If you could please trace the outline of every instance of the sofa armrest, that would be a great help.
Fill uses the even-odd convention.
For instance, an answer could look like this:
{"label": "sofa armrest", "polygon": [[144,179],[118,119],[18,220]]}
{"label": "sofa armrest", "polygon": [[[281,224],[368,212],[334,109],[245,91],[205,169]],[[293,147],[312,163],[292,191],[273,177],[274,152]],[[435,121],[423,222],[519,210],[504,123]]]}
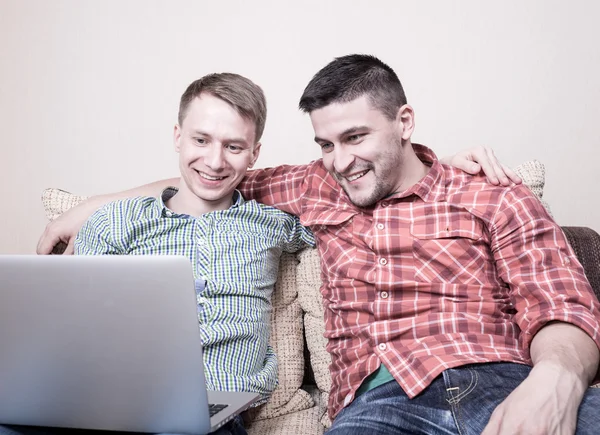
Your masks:
{"label": "sofa armrest", "polygon": [[565,226],[561,227],[576,255],[584,268],[587,277],[597,297],[600,299],[600,235],[592,229],[587,227],[578,227]]}

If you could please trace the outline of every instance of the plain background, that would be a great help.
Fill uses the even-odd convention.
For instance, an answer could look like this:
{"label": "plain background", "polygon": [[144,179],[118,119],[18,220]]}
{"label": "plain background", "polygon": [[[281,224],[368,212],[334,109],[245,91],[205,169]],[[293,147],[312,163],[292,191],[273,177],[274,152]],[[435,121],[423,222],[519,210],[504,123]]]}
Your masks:
{"label": "plain background", "polygon": [[422,1],[376,0],[263,1],[37,0],[0,0],[0,188],[1,198],[0,253],[33,253],[46,222],[40,200],[43,188],[55,187],[85,195],[113,192],[178,174],[177,159],[171,144],[180,95],[190,82],[210,72],[232,71],[247,76],[263,87],[268,99],[269,114],[258,168],[285,163],[304,163],[319,157],[308,117],[297,110],[297,101],[312,75],[335,57],[351,53],[373,53],[395,69],[415,110],[417,128],[412,140],[429,145],[440,156],[478,145],[491,145],[504,163],[513,166],[532,158],[544,162],[547,171],[545,196],[559,225],[584,225],[600,230],[597,178],[600,108],[600,3],[595,0]]}

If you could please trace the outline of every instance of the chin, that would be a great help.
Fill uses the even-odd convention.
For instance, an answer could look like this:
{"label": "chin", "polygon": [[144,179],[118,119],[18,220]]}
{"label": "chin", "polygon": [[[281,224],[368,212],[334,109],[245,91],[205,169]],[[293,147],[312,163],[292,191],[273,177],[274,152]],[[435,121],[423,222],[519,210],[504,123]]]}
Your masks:
{"label": "chin", "polygon": [[368,198],[352,196],[349,196],[351,202],[355,205],[359,207],[367,207],[373,204],[374,202]]}

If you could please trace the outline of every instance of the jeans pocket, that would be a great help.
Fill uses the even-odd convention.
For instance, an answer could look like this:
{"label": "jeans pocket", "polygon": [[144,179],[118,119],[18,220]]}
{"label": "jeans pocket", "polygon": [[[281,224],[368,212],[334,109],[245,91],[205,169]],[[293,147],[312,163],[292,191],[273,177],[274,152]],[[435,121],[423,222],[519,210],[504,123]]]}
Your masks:
{"label": "jeans pocket", "polygon": [[450,406],[457,426],[461,434],[478,434],[483,431],[496,407],[527,377],[530,367],[521,364],[499,362],[501,363],[490,363],[472,364],[453,369],[449,369],[443,372],[446,391],[446,399]]}

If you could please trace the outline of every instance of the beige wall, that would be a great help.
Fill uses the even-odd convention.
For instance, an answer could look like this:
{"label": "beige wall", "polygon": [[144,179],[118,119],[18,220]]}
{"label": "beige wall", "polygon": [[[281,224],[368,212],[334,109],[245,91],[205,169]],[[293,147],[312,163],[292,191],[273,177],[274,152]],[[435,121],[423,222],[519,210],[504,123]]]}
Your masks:
{"label": "beige wall", "polygon": [[374,53],[395,68],[416,111],[417,129],[413,140],[428,144],[440,155],[480,144],[492,145],[504,162],[513,165],[533,157],[545,162],[547,173],[546,195],[560,224],[591,226],[600,232],[600,209],[597,183],[600,106],[600,3],[596,1],[406,1],[251,1],[0,0],[0,158],[1,194],[0,253],[31,253],[45,224],[39,198],[43,187],[54,186],[81,194],[95,194],[122,189],[177,174],[177,161],[170,142],[179,96],[189,82],[209,72],[230,70],[246,75],[264,87],[270,110],[259,166],[304,162],[319,157],[308,118],[296,110],[298,99],[311,76],[335,56],[356,52]]}

